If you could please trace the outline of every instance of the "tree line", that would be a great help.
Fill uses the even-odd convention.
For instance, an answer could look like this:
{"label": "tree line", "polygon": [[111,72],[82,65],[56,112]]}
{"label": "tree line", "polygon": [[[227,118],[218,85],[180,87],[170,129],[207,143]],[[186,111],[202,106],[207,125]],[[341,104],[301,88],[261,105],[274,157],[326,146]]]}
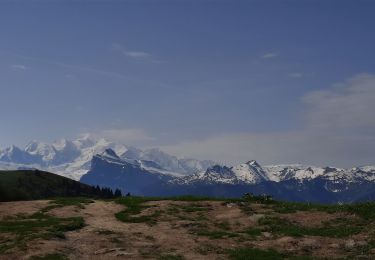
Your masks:
{"label": "tree line", "polygon": [[99,187],[98,185],[93,187],[93,191],[94,195],[100,197],[100,198],[104,198],[108,199],[113,198],[122,197],[122,193],[121,190],[117,189],[116,188],[114,192],[111,188],[105,187]]}

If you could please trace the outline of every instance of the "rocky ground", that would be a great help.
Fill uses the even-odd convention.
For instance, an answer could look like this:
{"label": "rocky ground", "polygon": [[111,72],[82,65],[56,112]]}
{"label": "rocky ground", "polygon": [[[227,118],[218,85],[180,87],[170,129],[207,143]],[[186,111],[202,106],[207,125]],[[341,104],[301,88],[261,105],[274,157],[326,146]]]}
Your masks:
{"label": "rocky ground", "polygon": [[151,200],[132,198],[126,198],[116,201],[108,201],[80,199],[73,199],[50,201],[36,201],[0,203],[0,259],[158,259],[335,259],[375,259],[375,245],[374,240],[375,222],[366,210],[362,211],[349,208],[310,207],[301,205],[264,203],[256,201],[208,201],[195,199],[171,200]]}

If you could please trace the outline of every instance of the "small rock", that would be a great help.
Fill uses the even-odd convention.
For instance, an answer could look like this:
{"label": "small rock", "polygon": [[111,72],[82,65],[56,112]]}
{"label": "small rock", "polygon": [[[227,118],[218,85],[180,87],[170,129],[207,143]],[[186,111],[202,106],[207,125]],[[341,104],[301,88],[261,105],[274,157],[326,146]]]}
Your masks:
{"label": "small rock", "polygon": [[118,252],[120,253],[116,253],[114,256],[118,257],[119,256],[125,256],[134,255],[134,253],[122,252]]}
{"label": "small rock", "polygon": [[97,250],[93,253],[96,255],[101,254],[105,254],[109,252],[112,252],[113,250],[107,248],[104,248],[102,249]]}
{"label": "small rock", "polygon": [[329,247],[335,249],[341,248],[340,247],[340,245],[336,243],[331,243],[333,244],[329,244]]}
{"label": "small rock", "polygon": [[277,243],[284,244],[296,244],[296,242],[294,238],[293,237],[285,236],[283,237],[282,237],[278,239],[277,238]]}
{"label": "small rock", "polygon": [[231,208],[235,206],[237,205],[234,203],[228,203],[225,205],[229,208]]}
{"label": "small rock", "polygon": [[249,217],[251,221],[252,220],[253,222],[257,222],[266,215],[263,214],[254,214]]}
{"label": "small rock", "polygon": [[320,248],[320,246],[318,242],[314,239],[310,239],[308,238],[301,241],[301,246],[306,250],[311,250]]}
{"label": "small rock", "polygon": [[101,254],[105,254],[117,251],[124,251],[124,249],[122,248],[102,248],[104,249],[100,249],[94,252],[95,255]]}
{"label": "small rock", "polygon": [[356,244],[354,240],[352,239],[350,239],[346,241],[345,244],[345,248],[350,249],[354,248],[355,244]]}
{"label": "small rock", "polygon": [[191,228],[197,225],[193,223],[182,223],[181,222],[180,227],[187,228]]}
{"label": "small rock", "polygon": [[356,244],[358,246],[366,246],[368,243],[365,241],[357,241]]}
{"label": "small rock", "polygon": [[263,232],[261,233],[263,237],[264,236],[266,238],[271,238],[272,236],[273,235],[269,232]]}

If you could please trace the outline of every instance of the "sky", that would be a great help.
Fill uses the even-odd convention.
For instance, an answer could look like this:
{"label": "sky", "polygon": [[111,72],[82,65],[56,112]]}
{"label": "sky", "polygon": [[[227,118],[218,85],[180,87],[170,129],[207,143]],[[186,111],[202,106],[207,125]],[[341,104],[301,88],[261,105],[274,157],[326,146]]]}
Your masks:
{"label": "sky", "polygon": [[73,138],[86,133],[142,148],[158,147],[167,152],[181,156],[215,160],[223,163],[234,164],[254,159],[263,164],[298,163],[347,167],[375,164],[375,15],[375,1],[355,0],[310,0],[257,1],[223,0],[166,0],[68,1],[6,0],[0,2],[0,149],[12,144],[23,147],[31,140],[51,141],[62,138]]}

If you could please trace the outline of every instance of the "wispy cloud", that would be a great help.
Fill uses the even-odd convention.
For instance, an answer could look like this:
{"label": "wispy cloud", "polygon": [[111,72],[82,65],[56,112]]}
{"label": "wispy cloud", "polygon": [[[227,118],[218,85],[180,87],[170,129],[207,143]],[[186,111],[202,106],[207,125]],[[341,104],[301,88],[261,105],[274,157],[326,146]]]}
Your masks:
{"label": "wispy cloud", "polygon": [[[110,71],[101,69],[93,68],[94,67],[85,66],[70,64],[58,61],[40,58],[26,55],[22,55],[17,53],[0,51],[0,54],[5,53],[9,54],[15,57],[20,58],[24,60],[37,62],[62,68],[70,69],[72,70],[92,73],[103,76],[113,78],[118,78],[128,80],[138,81],[139,79],[132,78],[132,77],[115,72]],[[15,70],[25,70],[29,69],[29,67],[21,64],[14,64],[9,67]],[[64,77],[71,78],[75,77],[75,75],[70,73],[66,73]]]}
{"label": "wispy cloud", "polygon": [[[18,58],[30,63],[30,61],[58,67],[65,69],[71,70],[73,72],[64,72],[64,77],[71,79],[79,77],[78,72],[85,72],[94,74],[100,76],[110,78],[116,78],[127,81],[135,83],[146,83],[149,87],[149,85],[153,85],[164,88],[171,88],[171,86],[162,82],[158,82],[149,80],[148,79],[135,77],[120,73],[104,69],[101,69],[89,66],[83,65],[77,65],[64,62],[36,57],[12,52],[8,51],[0,51],[0,55],[4,54],[11,55]],[[26,70],[30,68],[30,67],[20,64],[15,64],[10,66],[11,69]],[[152,60],[153,63],[162,63],[165,61]],[[12,68],[13,65],[16,68]]]}
{"label": "wispy cloud", "polygon": [[264,59],[271,59],[276,57],[280,55],[279,54],[274,52],[270,52],[263,54],[261,57]]}
{"label": "wispy cloud", "polygon": [[145,52],[139,51],[124,51],[123,54],[129,57],[136,58],[147,58],[151,56],[150,54]]}
{"label": "wispy cloud", "polygon": [[289,72],[288,77],[293,78],[299,78],[303,77],[303,74],[298,72],[291,72],[293,73],[290,73]]}
{"label": "wispy cloud", "polygon": [[28,68],[27,66],[20,64],[14,64],[9,66],[11,67],[9,68],[16,70],[27,70]]}
{"label": "wispy cloud", "polygon": [[162,61],[156,58],[150,53],[145,51],[135,50],[131,50],[127,48],[120,44],[116,43],[114,45],[113,43],[111,49],[116,52],[118,52],[127,57],[130,58],[134,59],[138,61],[146,61],[154,63],[161,63]]}

